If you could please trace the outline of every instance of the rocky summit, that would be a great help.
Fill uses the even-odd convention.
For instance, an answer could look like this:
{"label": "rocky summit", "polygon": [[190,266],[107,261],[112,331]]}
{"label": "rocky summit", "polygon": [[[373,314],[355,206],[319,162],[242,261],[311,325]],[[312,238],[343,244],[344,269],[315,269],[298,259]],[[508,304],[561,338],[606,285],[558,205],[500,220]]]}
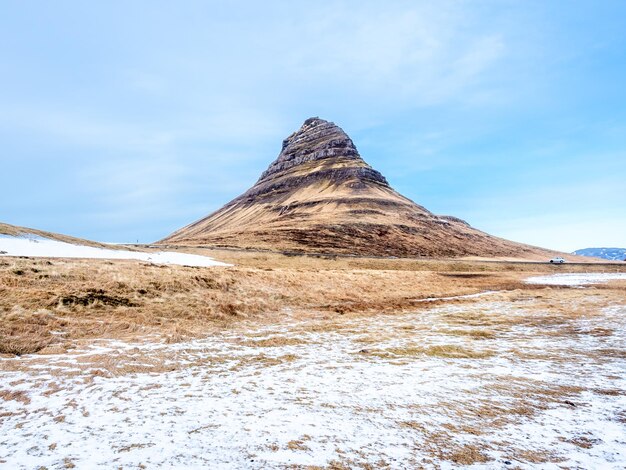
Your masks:
{"label": "rocky summit", "polygon": [[261,176],[253,187],[212,214],[175,232],[159,243],[177,245],[225,247],[293,252],[407,257],[474,256],[534,258],[547,256],[547,251],[494,237],[473,228],[459,218],[436,215],[395,191],[382,174],[374,169],[363,160],[350,137],[334,123],[315,117],[306,120],[300,129],[285,139],[278,157]]}

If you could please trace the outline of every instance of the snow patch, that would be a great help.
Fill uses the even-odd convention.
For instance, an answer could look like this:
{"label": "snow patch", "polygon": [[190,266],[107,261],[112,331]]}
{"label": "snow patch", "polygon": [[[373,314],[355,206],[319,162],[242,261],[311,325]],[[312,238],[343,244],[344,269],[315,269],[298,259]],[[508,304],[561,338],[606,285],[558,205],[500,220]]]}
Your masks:
{"label": "snow patch", "polygon": [[561,274],[557,274],[532,277],[526,279],[525,282],[529,284],[557,285],[568,286],[579,286],[591,284],[605,283],[612,280],[626,280],[626,273],[565,273]]}
{"label": "snow patch", "polygon": [[231,266],[205,256],[173,252],[145,252],[121,250],[116,250],[66,243],[30,234],[26,236],[18,236],[0,235],[0,256],[18,256],[64,258],[111,259],[139,260],[156,264],[170,264],[201,267],[222,266]]}

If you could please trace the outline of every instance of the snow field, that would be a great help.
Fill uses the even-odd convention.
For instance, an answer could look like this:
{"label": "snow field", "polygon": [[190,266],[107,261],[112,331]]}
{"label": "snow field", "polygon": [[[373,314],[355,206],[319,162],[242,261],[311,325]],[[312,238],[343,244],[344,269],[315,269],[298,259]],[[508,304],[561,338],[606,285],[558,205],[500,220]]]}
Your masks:
{"label": "snow field", "polygon": [[204,267],[217,266],[229,266],[229,265],[204,256],[173,252],[144,252],[106,249],[82,245],[76,245],[31,235],[27,237],[19,237],[0,235],[0,256],[20,256],[62,258],[74,258],[125,259],[139,260],[156,264],[169,264]]}
{"label": "snow field", "polygon": [[[80,468],[135,468],[141,464],[149,468],[283,468],[290,465],[328,465],[333,461],[353,468],[366,463],[394,468],[503,468],[554,469],[566,467],[615,469],[626,467],[626,358],[618,353],[626,346],[626,306],[606,307],[599,316],[560,325],[563,329],[526,323],[534,301],[504,302],[480,300],[469,304],[438,306],[421,313],[237,328],[205,339],[175,344],[106,342],[71,354],[0,359],[3,390],[16,398],[0,401],[0,464],[12,468],[61,468],[69,462]],[[498,320],[490,326],[493,336],[486,335],[484,324],[491,319],[519,319],[508,326]],[[612,334],[593,334],[599,324]]]}
{"label": "snow field", "polygon": [[580,286],[592,284],[603,283],[613,280],[626,280],[626,273],[563,273],[561,274],[553,274],[549,275],[532,277],[527,279],[526,282],[530,284],[558,285],[571,286]]}

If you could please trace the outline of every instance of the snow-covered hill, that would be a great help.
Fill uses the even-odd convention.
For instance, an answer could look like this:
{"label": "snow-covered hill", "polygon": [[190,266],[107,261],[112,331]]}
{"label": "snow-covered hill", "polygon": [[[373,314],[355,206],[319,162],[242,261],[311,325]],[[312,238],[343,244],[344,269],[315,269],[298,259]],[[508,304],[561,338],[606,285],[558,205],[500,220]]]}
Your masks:
{"label": "snow-covered hill", "polygon": [[584,256],[603,258],[604,259],[618,261],[622,260],[626,260],[626,248],[587,248],[574,251],[573,254]]}
{"label": "snow-covered hill", "polygon": [[64,242],[43,237],[33,234],[22,234],[17,236],[0,234],[0,256],[22,256],[64,258],[134,259],[159,264],[172,264],[203,267],[214,266],[228,266],[227,264],[216,261],[209,257],[184,253],[172,252],[153,252],[131,251],[119,249],[110,249]]}

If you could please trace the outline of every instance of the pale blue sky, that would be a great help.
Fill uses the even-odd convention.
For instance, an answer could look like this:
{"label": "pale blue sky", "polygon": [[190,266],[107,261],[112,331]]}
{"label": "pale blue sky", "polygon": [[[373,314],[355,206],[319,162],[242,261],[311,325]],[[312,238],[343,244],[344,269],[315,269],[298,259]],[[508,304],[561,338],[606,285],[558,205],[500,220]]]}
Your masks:
{"label": "pale blue sky", "polygon": [[462,217],[481,230],[514,240],[567,251],[590,246],[626,246],[626,1],[330,1],[32,2],[0,0],[0,221],[105,241],[153,241],[216,209],[252,185],[279,152],[282,139],[298,128],[305,119],[315,115],[335,122],[349,133],[365,160],[384,174],[397,190],[434,212]]}

